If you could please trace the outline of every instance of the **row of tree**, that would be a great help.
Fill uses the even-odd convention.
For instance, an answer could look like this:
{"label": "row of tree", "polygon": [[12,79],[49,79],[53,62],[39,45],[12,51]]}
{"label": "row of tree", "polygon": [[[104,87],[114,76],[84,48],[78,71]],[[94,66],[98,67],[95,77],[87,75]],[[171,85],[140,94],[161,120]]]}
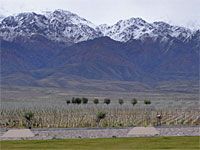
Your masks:
{"label": "row of tree", "polygon": [[[77,105],[82,104],[87,104],[89,100],[87,99],[89,98],[83,98],[85,97],[81,98],[76,98],[74,97],[70,100],[66,100],[66,103],[69,104],[79,104]],[[109,105],[111,102],[112,101],[108,98],[105,98],[103,101],[103,103]],[[138,102],[139,101],[135,98],[134,97],[131,101],[131,103],[133,106],[137,104]],[[97,105],[98,104],[100,103],[99,99],[95,98],[93,101],[93,103]],[[121,106],[122,105],[124,104],[124,100],[123,99],[119,99],[118,102]],[[148,105],[152,103],[151,102],[150,100],[144,100],[144,104]]]}

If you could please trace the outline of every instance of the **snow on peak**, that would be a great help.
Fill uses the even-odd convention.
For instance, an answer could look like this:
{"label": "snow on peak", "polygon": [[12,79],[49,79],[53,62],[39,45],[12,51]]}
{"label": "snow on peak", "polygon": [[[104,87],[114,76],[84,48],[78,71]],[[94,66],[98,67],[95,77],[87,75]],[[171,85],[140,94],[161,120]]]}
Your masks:
{"label": "snow on peak", "polygon": [[58,9],[52,12],[48,12],[50,11],[44,13],[45,16],[51,20],[56,19],[63,23],[66,22],[64,23],[69,23],[79,25],[86,25],[92,28],[96,28],[96,25],[95,25],[89,21],[81,17],[76,14],[65,10]]}
{"label": "snow on peak", "polygon": [[123,42],[127,42],[128,40],[135,39],[143,39],[147,37],[155,37],[153,38],[159,37],[163,37],[163,40],[166,40],[168,36],[173,37],[175,37],[181,39],[186,39],[191,36],[192,32],[191,30],[186,28],[175,26],[170,25],[164,22],[159,22],[149,23],[140,18],[132,18],[125,20],[121,20],[119,21],[115,24],[111,26],[103,25],[101,25],[97,28],[100,29],[104,36],[108,36],[115,40]]}
{"label": "snow on peak", "polygon": [[99,28],[102,32],[105,35],[103,36],[108,36],[115,40],[125,42],[131,39],[132,38],[138,38],[143,34],[149,33],[152,27],[150,24],[140,18],[132,18],[125,20],[121,20],[119,21],[115,24],[111,26],[101,25],[100,24]]}
{"label": "snow on peak", "polygon": [[19,35],[29,37],[34,34],[39,34],[44,36],[49,39],[58,41],[75,43],[92,39],[103,36],[107,36],[117,41],[126,42],[132,39],[144,39],[147,37],[155,38],[160,37],[164,40],[166,40],[171,37],[174,37],[179,39],[184,40],[188,38],[192,35],[193,31],[184,27],[174,26],[171,25],[162,21],[158,22],[149,23],[141,18],[132,18],[118,21],[118,22],[111,26],[104,24],[97,26],[85,19],[81,17],[76,14],[65,10],[57,9],[58,10],[45,12],[38,14],[33,12],[21,13],[13,16],[9,16],[1,20],[0,25],[0,36],[7,40],[11,40]]}
{"label": "snow on peak", "polygon": [[33,12],[27,13],[22,13],[12,16],[7,17],[2,20],[0,26],[0,36],[4,37],[4,39],[11,40],[17,36],[20,35],[24,36],[29,37],[33,34],[40,34],[52,40],[61,41],[65,42],[66,41],[74,42],[75,43],[91,39],[98,37],[100,33],[96,30],[96,26],[89,21],[85,20],[87,19],[82,18],[75,14],[68,11],[60,10],[56,10],[52,12],[44,12],[41,14],[37,14]]}

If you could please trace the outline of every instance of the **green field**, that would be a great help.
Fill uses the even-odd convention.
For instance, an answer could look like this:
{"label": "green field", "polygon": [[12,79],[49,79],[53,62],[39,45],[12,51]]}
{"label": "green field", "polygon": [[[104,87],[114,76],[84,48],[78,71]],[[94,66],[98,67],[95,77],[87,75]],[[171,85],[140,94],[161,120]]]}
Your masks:
{"label": "green field", "polygon": [[41,150],[45,150],[49,149],[56,150],[54,149],[62,150],[60,149],[71,150],[135,150],[133,149],[138,150],[159,149],[157,150],[166,149],[170,149],[179,150],[183,149],[188,150],[196,149],[196,150],[200,149],[200,137],[154,137],[150,138],[116,138],[94,139],[76,139],[54,140],[45,140],[13,141],[1,141],[1,150],[36,150],[34,149]]}

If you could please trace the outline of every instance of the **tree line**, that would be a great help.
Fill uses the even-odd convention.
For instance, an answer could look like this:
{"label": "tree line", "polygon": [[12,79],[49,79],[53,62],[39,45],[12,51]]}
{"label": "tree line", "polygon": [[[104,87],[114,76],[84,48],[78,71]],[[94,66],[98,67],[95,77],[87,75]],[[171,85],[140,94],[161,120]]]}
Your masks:
{"label": "tree line", "polygon": [[[77,97],[73,97],[71,100],[67,99],[66,102],[68,104],[79,104],[77,105],[82,104],[87,104],[89,101],[89,99],[84,97],[82,98]],[[107,98],[106,97],[103,101],[103,104],[109,105],[111,103],[111,99]],[[133,106],[137,104],[138,102],[139,101],[135,98],[134,98],[130,101]],[[93,98],[93,103],[97,105],[98,104],[100,103],[100,100],[96,98],[94,100]],[[122,105],[124,104],[124,100],[123,99],[119,99],[118,102],[121,106]],[[152,103],[151,102],[150,100],[144,100],[144,104],[148,105]]]}

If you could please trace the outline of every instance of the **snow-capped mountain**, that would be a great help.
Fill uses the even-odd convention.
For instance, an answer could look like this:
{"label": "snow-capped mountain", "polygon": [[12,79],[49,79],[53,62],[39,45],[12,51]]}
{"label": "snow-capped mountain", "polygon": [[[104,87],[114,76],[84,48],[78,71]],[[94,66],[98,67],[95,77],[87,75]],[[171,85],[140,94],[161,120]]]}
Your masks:
{"label": "snow-capped mountain", "polygon": [[60,10],[56,10],[52,12],[43,12],[42,14],[30,13],[21,13],[17,15],[7,17],[2,20],[0,24],[0,37],[4,37],[2,39],[10,41],[21,36],[27,38],[31,37],[33,35],[38,34],[43,36],[50,40],[57,41],[72,43],[77,43],[82,41],[86,41],[91,39],[98,38],[103,36],[107,36],[114,40],[122,42],[126,42],[133,39],[139,39],[144,40],[147,38],[157,39],[158,38],[162,40],[167,40],[171,38],[176,38],[182,41],[188,40],[194,33],[195,31],[182,27],[170,25],[164,22],[159,22],[149,23],[140,18],[133,18],[126,20],[120,20],[115,25],[109,26],[105,24],[97,26],[85,19],[75,14],[68,11]]}
{"label": "snow-capped mountain", "polygon": [[17,15],[7,17],[1,21],[0,28],[0,36],[7,40],[12,40],[18,36],[22,36],[29,37],[34,34],[39,34],[44,36],[52,40],[58,41],[71,42],[75,43],[88,40],[90,39],[94,39],[95,37],[99,37],[99,31],[95,30],[96,26],[90,22],[83,18],[82,18],[75,14],[68,11],[58,10],[53,11],[55,12],[46,12],[42,14],[30,13],[21,13]]}
{"label": "snow-capped mountain", "polygon": [[2,15],[0,15],[0,21],[2,21],[5,17]]}
{"label": "snow-capped mountain", "polygon": [[125,42],[132,39],[142,39],[146,37],[151,37],[153,38],[160,37],[164,38],[173,37],[184,40],[188,38],[192,35],[192,31],[189,29],[183,28],[185,27],[172,26],[164,22],[160,22],[148,23],[142,19],[140,18],[130,18],[132,19],[125,20],[121,20],[119,21],[115,24],[111,26],[104,24],[97,27],[104,35],[104,36],[108,36],[115,40]]}
{"label": "snow-capped mountain", "polygon": [[[64,87],[69,84],[67,79],[83,79],[102,80],[135,81],[154,85],[155,82],[172,81],[183,81],[185,80],[199,82],[199,61],[200,39],[200,30],[194,31],[186,28],[170,25],[164,22],[159,22],[149,23],[139,18],[133,18],[126,20],[121,20],[112,26],[104,25],[97,26],[73,13],[61,10],[57,10],[53,12],[45,12],[40,14],[32,13],[23,13],[16,15],[7,17],[2,20],[0,24],[0,38],[1,46],[0,50],[1,60],[1,67],[0,72],[2,76],[2,80],[4,85],[47,86]],[[130,89],[130,87],[125,87],[125,89]]]}

